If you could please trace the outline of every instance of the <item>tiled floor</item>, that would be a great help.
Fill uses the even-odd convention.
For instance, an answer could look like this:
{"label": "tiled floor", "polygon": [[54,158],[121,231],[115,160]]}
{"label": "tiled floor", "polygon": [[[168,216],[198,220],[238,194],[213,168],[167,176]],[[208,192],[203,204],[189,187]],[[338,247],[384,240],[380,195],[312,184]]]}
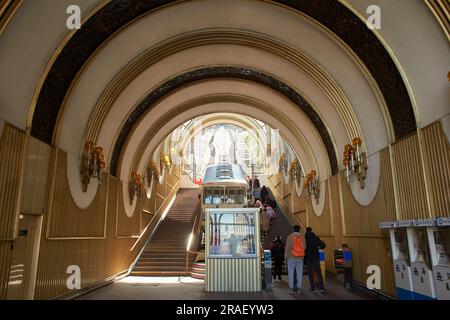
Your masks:
{"label": "tiled floor", "polygon": [[327,278],[326,286],[327,292],[324,294],[309,293],[309,282],[306,276],[303,279],[303,295],[296,294],[292,295],[288,293],[287,277],[285,275],[282,280],[273,282],[271,289],[256,293],[205,293],[203,282],[189,277],[128,277],[79,297],[77,299],[88,300],[170,300],[373,300],[380,299],[379,295],[359,288],[349,291],[344,288],[341,282],[334,278]]}

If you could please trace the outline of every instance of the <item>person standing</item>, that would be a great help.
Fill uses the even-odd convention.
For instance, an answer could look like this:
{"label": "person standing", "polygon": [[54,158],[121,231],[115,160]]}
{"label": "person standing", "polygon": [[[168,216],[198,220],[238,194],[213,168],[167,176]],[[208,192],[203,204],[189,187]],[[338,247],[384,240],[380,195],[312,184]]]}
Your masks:
{"label": "person standing", "polygon": [[302,294],[302,280],[303,268],[305,252],[305,242],[300,232],[300,226],[296,224],[293,228],[293,232],[288,237],[286,242],[285,255],[287,262],[288,269],[289,289],[288,293],[293,295],[294,291],[294,273],[296,273],[297,279],[297,284],[298,294]]}
{"label": "person standing", "polygon": [[344,268],[344,281],[346,289],[351,289],[352,287],[352,255],[351,250],[350,250],[348,245],[344,243],[342,246],[344,262],[343,266]]}
{"label": "person standing", "polygon": [[260,198],[262,203],[265,204],[266,204],[267,199],[268,195],[269,194],[267,189],[266,186],[263,186],[261,189],[260,194]]}
{"label": "person standing", "polygon": [[321,241],[319,237],[314,234],[311,227],[307,227],[305,237],[306,244],[305,259],[308,269],[308,274],[311,288],[311,292],[316,293],[316,285],[314,279],[314,272],[316,272],[318,280],[318,286],[321,293],[325,293],[325,292],[320,265],[320,258],[319,249],[325,248],[325,244]]}
{"label": "person standing", "polygon": [[273,279],[275,280],[278,275],[278,280],[281,280],[281,276],[282,272],[283,264],[285,253],[284,249],[285,245],[282,241],[280,235],[277,235],[275,239],[272,242],[269,249],[270,249],[271,253],[274,263]]}
{"label": "person standing", "polygon": [[270,230],[270,225],[271,219],[268,213],[266,207],[265,209],[264,207],[260,209],[261,215],[262,226],[263,236],[263,241],[265,240]]}

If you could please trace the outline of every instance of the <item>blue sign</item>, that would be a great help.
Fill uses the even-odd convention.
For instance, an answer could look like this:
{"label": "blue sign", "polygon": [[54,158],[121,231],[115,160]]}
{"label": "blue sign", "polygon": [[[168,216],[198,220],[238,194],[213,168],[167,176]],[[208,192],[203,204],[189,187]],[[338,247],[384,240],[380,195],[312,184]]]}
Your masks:
{"label": "blue sign", "polygon": [[272,267],[271,262],[271,254],[270,250],[264,250],[264,268],[270,268]]}

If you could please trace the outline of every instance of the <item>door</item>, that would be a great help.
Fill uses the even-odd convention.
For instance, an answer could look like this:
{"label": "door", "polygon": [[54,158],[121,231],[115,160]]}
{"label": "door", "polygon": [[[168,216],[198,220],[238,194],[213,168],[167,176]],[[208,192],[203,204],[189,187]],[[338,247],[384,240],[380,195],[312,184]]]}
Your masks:
{"label": "door", "polygon": [[19,230],[18,235],[13,245],[13,249],[10,268],[10,272],[7,293],[7,300],[21,300],[31,298],[30,295],[30,284],[32,283],[31,278],[33,267],[33,258],[34,252],[38,243],[37,232],[37,224],[39,217],[31,215],[21,215],[19,222]]}

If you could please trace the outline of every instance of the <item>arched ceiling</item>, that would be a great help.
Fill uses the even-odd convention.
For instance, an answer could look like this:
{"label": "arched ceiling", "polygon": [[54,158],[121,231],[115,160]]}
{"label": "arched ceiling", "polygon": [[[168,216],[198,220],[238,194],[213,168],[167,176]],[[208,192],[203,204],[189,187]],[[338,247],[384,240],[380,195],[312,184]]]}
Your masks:
{"label": "arched ceiling", "polygon": [[[338,173],[338,166],[336,153],[333,146],[332,140],[325,126],[320,118],[314,110],[305,99],[301,97],[298,93],[286,84],[281,81],[261,72],[245,68],[227,67],[212,67],[192,71],[178,76],[168,81],[148,94],[134,109],[128,117],[126,123],[122,128],[117,138],[110,163],[110,173],[116,176],[117,164],[125,141],[130,134],[132,127],[144,113],[158,101],[162,97],[179,88],[188,84],[206,79],[223,78],[231,78],[242,79],[258,83],[268,87],[280,93],[291,100],[307,117],[318,131],[327,151],[331,169],[333,175]],[[170,113],[169,118],[174,117]],[[165,117],[162,121],[166,121]]]}
{"label": "arched ceiling", "polygon": [[[76,180],[77,162],[85,141],[91,140],[104,147],[110,172],[126,182],[132,170],[141,169],[160,141],[177,126],[191,117],[216,112],[232,112],[253,117],[278,128],[292,145],[307,169],[318,169],[323,180],[341,169],[341,153],[343,146],[356,136],[362,137],[369,155],[374,154],[392,142],[415,131],[417,127],[438,120],[448,114],[448,95],[436,74],[450,66],[448,41],[432,15],[420,1],[398,0],[293,0],[289,1],[217,0],[198,1],[140,0],[118,1],[78,0],[84,16],[81,30],[69,31],[65,28],[65,15],[57,16],[51,14],[52,10],[64,12],[71,1],[40,0],[40,4],[25,2],[19,9],[0,40],[0,68],[5,71],[0,74],[0,118],[30,130],[32,135],[67,152],[74,172],[69,180]],[[382,30],[370,31],[365,24],[365,8],[373,2],[383,7]],[[35,13],[37,8],[43,12],[38,18]],[[36,36],[30,37],[29,30],[35,30]],[[429,53],[432,44],[438,49]],[[420,26],[413,25],[415,20],[421,21]],[[48,24],[39,26],[45,18]]]}
{"label": "arched ceiling", "polygon": [[[51,143],[60,108],[72,82],[94,52],[111,36],[125,25],[145,14],[184,1],[162,0],[135,0],[126,2],[115,0],[110,2],[100,9],[75,33],[64,47],[53,64],[41,88],[33,116],[32,134],[44,141]],[[280,0],[269,2],[274,4],[283,5],[290,9],[306,15],[317,21],[326,27],[346,43],[363,62],[375,79],[386,101],[397,139],[415,131],[416,125],[413,109],[407,90],[399,72],[390,56],[378,39],[351,11],[337,1],[305,0]]]}

